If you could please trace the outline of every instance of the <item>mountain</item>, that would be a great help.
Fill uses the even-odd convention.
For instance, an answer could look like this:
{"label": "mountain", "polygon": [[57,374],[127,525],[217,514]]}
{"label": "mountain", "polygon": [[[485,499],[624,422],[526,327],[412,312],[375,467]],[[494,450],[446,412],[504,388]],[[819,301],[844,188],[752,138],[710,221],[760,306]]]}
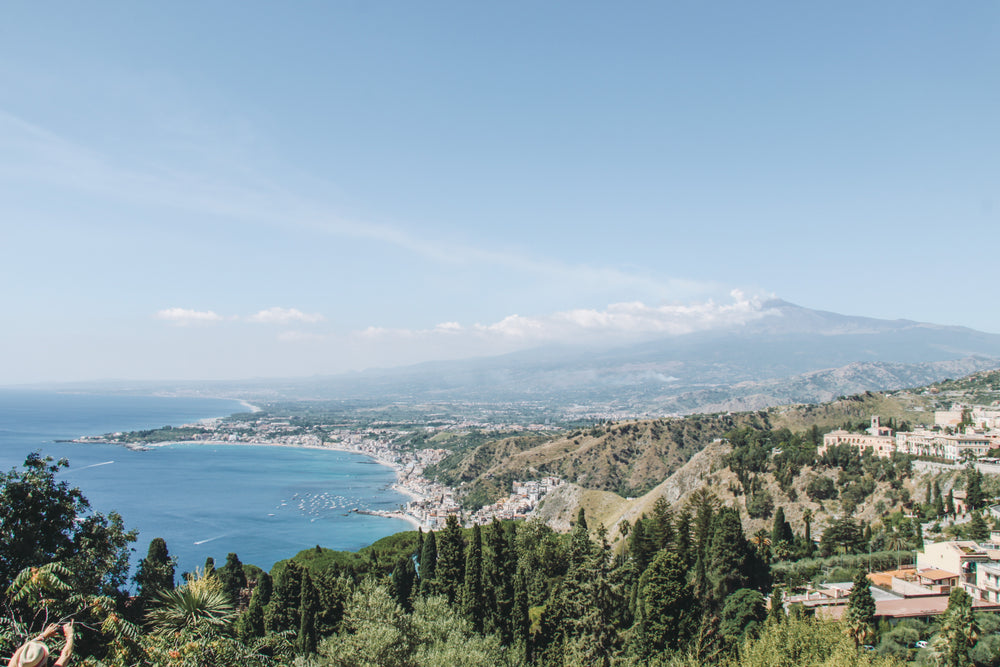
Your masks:
{"label": "mountain", "polygon": [[258,401],[303,399],[387,403],[466,402],[531,404],[545,407],[546,414],[609,414],[641,416],[752,409],[794,402],[816,402],[868,390],[883,390],[918,385],[1000,366],[1000,336],[961,327],[843,315],[806,308],[776,299],[762,303],[753,317],[744,323],[625,345],[552,345],[493,357],[434,362],[333,376],[174,385],[130,382],[129,391],[165,391],[234,396]]}
{"label": "mountain", "polygon": [[816,402],[859,391],[889,389],[922,384],[1000,366],[1000,336],[960,327],[850,316],[808,309],[776,299],[762,304],[759,317],[744,324],[617,347],[549,346],[493,357],[421,364],[407,367],[293,381],[268,386],[290,396],[314,398],[347,398],[384,401],[525,401],[634,414],[688,413],[707,409],[753,409],[787,402]]}

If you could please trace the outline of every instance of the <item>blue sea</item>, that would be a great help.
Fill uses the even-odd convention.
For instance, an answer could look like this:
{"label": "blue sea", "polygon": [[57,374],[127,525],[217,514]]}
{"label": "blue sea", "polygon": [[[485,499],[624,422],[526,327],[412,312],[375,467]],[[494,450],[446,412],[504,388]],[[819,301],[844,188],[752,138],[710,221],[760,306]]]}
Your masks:
{"label": "blue sea", "polygon": [[53,441],[111,432],[155,428],[248,411],[237,401],[218,399],[76,394],[0,390],[0,471],[22,464],[27,453],[34,451],[71,461],[59,477],[80,488],[96,512],[119,511],[128,527],[140,530],[132,565],[144,556],[151,538],[164,537],[171,555],[178,557],[178,573],[202,567],[209,556],[220,566],[230,551],[238,554],[241,560],[269,570],[274,563],[315,545],[341,550],[356,550],[385,536],[412,528],[406,521],[348,512],[353,508],[391,511],[407,500],[389,486],[396,480],[393,470],[361,455],[342,452],[264,446],[175,444],[138,452],[116,445],[59,443]]}

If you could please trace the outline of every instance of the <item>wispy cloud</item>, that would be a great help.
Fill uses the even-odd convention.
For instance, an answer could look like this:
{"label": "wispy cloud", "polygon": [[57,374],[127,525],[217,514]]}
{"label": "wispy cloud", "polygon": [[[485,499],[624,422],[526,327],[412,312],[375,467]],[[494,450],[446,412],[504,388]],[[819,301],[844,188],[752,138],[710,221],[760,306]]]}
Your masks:
{"label": "wispy cloud", "polygon": [[202,323],[210,323],[222,321],[224,317],[212,311],[201,311],[176,307],[160,310],[155,315],[156,318],[170,322],[177,325],[186,325]]}
{"label": "wispy cloud", "polygon": [[492,267],[527,276],[549,285],[570,286],[582,292],[617,289],[644,295],[648,298],[689,299],[724,292],[721,286],[711,282],[674,279],[619,268],[580,263],[559,262],[515,246],[505,249],[485,248],[444,238],[422,237],[402,227],[349,218],[334,210],[328,203],[302,194],[257,171],[246,161],[226,167],[215,162],[205,170],[186,162],[182,170],[164,164],[130,163],[81,144],[0,109],[0,175],[9,179],[40,182],[120,201],[180,209],[208,216],[285,228],[293,226],[324,235],[377,242],[398,248],[435,263],[460,267]]}
{"label": "wispy cloud", "polygon": [[325,318],[320,314],[316,313],[311,314],[303,312],[295,308],[272,307],[258,312],[248,317],[248,321],[257,323],[276,324],[288,324],[293,322],[310,323],[322,322]]}

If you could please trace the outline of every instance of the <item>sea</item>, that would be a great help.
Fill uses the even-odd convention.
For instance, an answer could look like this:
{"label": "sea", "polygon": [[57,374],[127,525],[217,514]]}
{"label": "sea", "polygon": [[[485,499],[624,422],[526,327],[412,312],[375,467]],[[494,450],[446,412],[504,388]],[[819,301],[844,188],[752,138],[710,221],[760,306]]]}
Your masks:
{"label": "sea", "polygon": [[163,537],[171,555],[178,559],[177,574],[203,567],[210,556],[221,567],[229,552],[237,553],[241,561],[269,570],[274,563],[315,545],[338,550],[356,550],[390,534],[413,529],[407,521],[357,513],[350,510],[395,510],[408,499],[391,488],[396,476],[392,469],[360,454],[300,448],[238,445],[173,444],[136,452],[119,445],[55,442],[90,435],[172,426],[248,411],[246,404],[224,399],[122,395],[110,395],[0,390],[0,471],[21,465],[31,451],[69,460],[70,466],[59,473],[58,478],[80,488],[96,512],[118,511],[127,527],[140,531],[132,559],[133,568],[146,553],[150,539]]}

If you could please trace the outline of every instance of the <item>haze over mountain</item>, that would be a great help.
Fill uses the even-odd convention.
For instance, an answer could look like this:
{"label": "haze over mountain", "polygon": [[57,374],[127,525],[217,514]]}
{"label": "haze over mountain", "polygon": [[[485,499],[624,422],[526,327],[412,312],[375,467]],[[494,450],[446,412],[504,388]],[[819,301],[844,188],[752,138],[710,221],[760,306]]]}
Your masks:
{"label": "haze over mountain", "polygon": [[[333,376],[226,383],[192,383],[168,388],[270,399],[314,399],[417,402],[432,401],[535,401],[587,411],[661,414],[760,408],[781,403],[824,401],[842,394],[918,385],[1000,366],[1000,336],[961,327],[851,316],[809,309],[779,300],[762,303],[759,316],[737,324],[626,345],[551,345],[493,357],[437,362]],[[132,389],[164,388],[162,384],[128,383]]]}

